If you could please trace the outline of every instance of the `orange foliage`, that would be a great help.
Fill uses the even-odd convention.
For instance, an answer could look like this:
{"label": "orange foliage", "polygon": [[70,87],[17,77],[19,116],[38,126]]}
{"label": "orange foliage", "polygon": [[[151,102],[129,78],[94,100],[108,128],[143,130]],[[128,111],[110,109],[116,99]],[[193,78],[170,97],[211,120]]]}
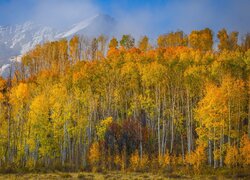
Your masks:
{"label": "orange foliage", "polygon": [[242,164],[245,166],[250,165],[250,138],[246,135],[248,134],[246,134],[242,136],[241,141],[241,145],[240,152],[242,160]]}
{"label": "orange foliage", "polygon": [[239,164],[240,160],[240,156],[238,148],[235,146],[229,146],[227,149],[225,159],[225,164],[230,167],[232,168],[237,166]]}
{"label": "orange foliage", "polygon": [[98,142],[95,142],[91,145],[89,153],[89,160],[91,167],[92,165],[92,170],[95,171],[99,168],[100,164],[101,157],[100,146]]}
{"label": "orange foliage", "polygon": [[186,155],[185,160],[186,163],[192,165],[194,168],[195,172],[199,173],[206,159],[206,157],[205,148],[202,146],[198,146],[194,152],[190,152],[192,153]]}

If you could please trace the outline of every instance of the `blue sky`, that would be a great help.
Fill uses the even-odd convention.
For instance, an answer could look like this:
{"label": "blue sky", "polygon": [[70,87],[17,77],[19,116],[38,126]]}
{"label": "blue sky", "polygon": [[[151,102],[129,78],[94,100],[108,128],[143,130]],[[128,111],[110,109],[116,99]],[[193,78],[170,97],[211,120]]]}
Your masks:
{"label": "blue sky", "polygon": [[225,27],[230,31],[235,30],[240,32],[243,34],[250,31],[250,0],[0,0],[0,25],[20,23],[30,20],[58,27],[67,26],[97,13],[104,13],[113,17],[119,22],[123,33],[131,33],[137,35],[142,35],[147,34],[152,35],[156,35],[181,29],[188,33],[192,30],[208,27],[212,29],[216,32],[220,29]]}

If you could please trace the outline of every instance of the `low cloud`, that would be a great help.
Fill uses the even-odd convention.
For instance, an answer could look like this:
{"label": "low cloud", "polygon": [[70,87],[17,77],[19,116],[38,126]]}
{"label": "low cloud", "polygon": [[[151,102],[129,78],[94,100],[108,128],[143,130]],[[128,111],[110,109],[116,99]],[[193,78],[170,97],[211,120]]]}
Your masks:
{"label": "low cloud", "polygon": [[4,22],[9,21],[10,23],[19,22],[26,20],[30,20],[56,27],[66,27],[86,18],[98,13],[106,13],[113,17],[118,23],[117,34],[131,34],[136,37],[139,37],[145,34],[154,37],[160,34],[181,29],[187,33],[194,29],[201,29],[207,27],[213,29],[215,33],[220,29],[225,27],[230,31],[236,30],[243,34],[250,30],[250,22],[249,24],[250,15],[249,10],[250,4],[250,0],[187,0],[181,0],[177,1],[173,0],[166,1],[162,0],[143,1],[121,0],[108,0],[104,3],[100,0],[15,0],[6,0],[6,3],[0,4],[0,16],[6,16],[3,21],[0,17],[0,22]]}
{"label": "low cloud", "polygon": [[119,28],[120,32],[125,33],[130,33],[136,36],[148,34],[154,37],[160,34],[178,30],[182,30],[187,33],[189,33],[193,30],[206,28],[207,27],[211,28],[214,32],[216,34],[218,30],[225,28],[231,31],[239,31],[242,35],[246,33],[250,30],[250,25],[249,21],[250,17],[249,9],[250,5],[250,1],[246,0],[223,0],[219,1],[213,0],[192,0],[186,1],[182,0],[176,1],[160,1],[156,0],[157,7],[153,7],[143,6],[128,12],[123,10],[123,7],[115,6],[116,10],[115,11],[119,18],[120,24],[119,22],[120,27]]}
{"label": "low cloud", "polygon": [[34,15],[33,20],[41,23],[56,27],[64,27],[72,24],[94,15],[100,12],[98,6],[93,3],[89,0],[80,1],[78,0],[43,0],[37,2],[39,3],[35,6],[34,11]]}

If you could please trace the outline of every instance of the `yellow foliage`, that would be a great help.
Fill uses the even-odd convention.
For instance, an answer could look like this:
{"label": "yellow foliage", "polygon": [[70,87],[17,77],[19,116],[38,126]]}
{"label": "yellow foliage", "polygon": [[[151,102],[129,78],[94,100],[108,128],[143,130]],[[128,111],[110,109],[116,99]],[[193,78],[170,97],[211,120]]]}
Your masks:
{"label": "yellow foliage", "polygon": [[47,121],[49,117],[48,115],[49,107],[47,100],[45,96],[46,95],[39,95],[41,96],[37,96],[33,101],[30,107],[29,118],[31,124],[35,126],[38,126],[40,124],[47,123],[44,121]]}
{"label": "yellow foliage", "polygon": [[215,160],[219,160],[220,158],[220,149],[217,149],[213,151],[214,157]]}
{"label": "yellow foliage", "polygon": [[119,155],[115,155],[114,162],[115,166],[119,169],[121,168],[122,163],[122,159]]}
{"label": "yellow foliage", "polygon": [[181,156],[180,154],[177,158],[177,164],[179,165],[183,165],[184,161],[182,154]]}
{"label": "yellow foliage", "polygon": [[41,153],[41,155],[47,155],[48,153],[52,153],[51,150],[52,149],[54,144],[50,142],[48,136],[50,136],[51,130],[52,132],[51,123],[47,123],[49,122],[49,107],[48,102],[46,96],[42,94],[35,97],[30,106],[30,110],[28,116],[28,125],[30,129],[30,135],[28,140],[27,141],[28,145],[31,150],[35,150],[37,142],[37,140],[39,141],[41,146],[39,150]]}
{"label": "yellow foliage", "polygon": [[29,167],[27,168],[32,169],[35,165],[34,161],[35,163],[34,159],[30,158],[29,158],[26,163],[26,167]]}
{"label": "yellow foliage", "polygon": [[141,170],[145,170],[148,166],[149,168],[149,158],[147,154],[143,154],[141,158],[140,157],[138,150],[137,150],[131,155],[130,160],[130,166],[132,170],[136,171]]}
{"label": "yellow foliage", "polygon": [[143,170],[149,167],[149,158],[147,154],[143,154],[141,159],[140,162],[140,169]]}
{"label": "yellow foliage", "polygon": [[244,134],[241,140],[241,145],[240,152],[242,160],[243,165],[246,166],[246,165],[250,165],[250,140],[248,136],[247,135],[246,133],[245,136]]}
{"label": "yellow foliage", "polygon": [[179,160],[178,156],[175,155],[177,154],[174,154],[170,156],[170,163],[172,166],[176,166],[177,165]]}
{"label": "yellow foliage", "polygon": [[169,152],[167,151],[165,154],[159,157],[159,164],[161,167],[165,167],[169,165],[170,165],[170,160],[171,160]]}
{"label": "yellow foliage", "polygon": [[28,98],[29,92],[28,85],[24,83],[20,83],[19,85],[11,90],[11,94],[10,99],[11,97],[11,103],[14,104],[20,104],[24,103],[24,101]]}
{"label": "yellow foliage", "polygon": [[205,148],[202,146],[198,146],[194,152],[190,152],[192,153],[186,155],[185,160],[186,163],[191,165],[193,166],[195,171],[198,172],[200,171],[202,166],[206,159]]}
{"label": "yellow foliage", "polygon": [[99,167],[101,157],[100,146],[98,142],[94,142],[91,146],[89,154],[89,161],[93,171],[97,171],[95,170],[98,169],[98,165]]}
{"label": "yellow foliage", "polygon": [[140,158],[138,150],[137,150],[131,155],[130,160],[130,166],[132,170],[137,171],[139,169],[140,165]]}
{"label": "yellow foliage", "polygon": [[[206,29],[198,31],[193,31],[188,37],[181,31],[160,36],[158,40],[159,48],[150,48],[148,38],[144,36],[139,44],[139,48],[133,48],[134,40],[129,36],[125,36],[121,45],[125,47],[118,48],[118,42],[115,38],[111,40],[107,56],[103,57],[105,37],[101,37],[91,42],[83,37],[74,36],[68,43],[67,39],[40,45],[23,57],[21,64],[17,66],[14,79],[3,80],[0,76],[0,163],[4,165],[13,160],[17,166],[31,166],[36,163],[48,166],[60,162],[63,166],[67,164],[81,168],[81,162],[88,161],[93,169],[102,168],[110,168],[114,163],[117,169],[127,169],[128,162],[133,170],[142,170],[149,167],[171,167],[175,169],[175,165],[183,164],[182,149],[190,149],[189,145],[196,141],[198,145],[196,150],[186,155],[185,162],[199,172],[206,160],[205,148],[213,142],[213,159],[218,160],[226,154],[225,162],[228,166],[233,167],[241,163],[245,166],[250,165],[250,139],[245,135],[241,136],[248,131],[246,123],[248,108],[248,94],[250,51],[229,51],[219,52],[211,51],[213,42],[211,30]],[[177,155],[171,155],[167,152],[159,157],[150,159],[148,155],[137,150],[131,156],[131,151],[141,143],[144,151],[152,153],[152,157],[158,155],[156,144],[160,146],[169,141],[176,143],[172,149]],[[85,147],[89,139],[95,139],[98,138],[90,147],[88,156],[83,155],[81,147]],[[238,141],[242,136],[240,150],[233,146],[224,151],[226,143],[232,144]],[[225,32],[220,35],[220,41],[224,38]],[[126,120],[134,121],[134,124],[127,123]],[[113,116],[118,123],[113,124]]]}
{"label": "yellow foliage", "polygon": [[97,130],[97,134],[100,140],[103,140],[105,135],[105,133],[107,129],[112,122],[113,121],[112,117],[109,117],[105,119],[100,122],[100,126],[99,124],[96,128]]}
{"label": "yellow foliage", "polygon": [[240,160],[239,152],[237,147],[235,146],[229,146],[227,149],[225,159],[225,164],[230,167],[236,167]]}

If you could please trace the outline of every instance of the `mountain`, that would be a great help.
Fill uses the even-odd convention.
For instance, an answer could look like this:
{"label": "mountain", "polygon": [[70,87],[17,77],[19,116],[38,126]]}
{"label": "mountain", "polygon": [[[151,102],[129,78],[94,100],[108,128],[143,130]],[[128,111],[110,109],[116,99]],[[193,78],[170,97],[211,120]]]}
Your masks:
{"label": "mountain", "polygon": [[97,36],[103,34],[108,35],[112,35],[110,34],[114,33],[114,29],[116,24],[116,21],[111,17],[107,15],[103,14],[98,14],[96,15],[91,17],[73,25],[69,28],[62,32],[56,35],[56,38],[69,38],[76,34],[85,35],[91,37]]}
{"label": "mountain", "polygon": [[20,60],[20,56],[33,48],[38,44],[41,44],[47,41],[51,41],[56,40],[63,38],[69,39],[76,34],[85,36],[90,37],[98,36],[102,34],[109,36],[113,34],[116,26],[116,22],[113,18],[108,15],[102,14],[97,14],[97,15],[90,17],[70,26],[60,30],[47,26],[46,26],[29,21],[22,24],[4,26],[0,26],[0,75],[4,73],[9,66],[10,61],[15,61],[16,59]]}
{"label": "mountain", "polygon": [[30,22],[25,22],[24,24],[9,26],[0,26],[0,63],[2,63],[8,61],[11,56],[15,56],[23,54],[34,47],[35,47],[36,44],[43,43],[43,42],[53,40],[56,33],[57,32],[53,29],[49,27],[44,26]]}

